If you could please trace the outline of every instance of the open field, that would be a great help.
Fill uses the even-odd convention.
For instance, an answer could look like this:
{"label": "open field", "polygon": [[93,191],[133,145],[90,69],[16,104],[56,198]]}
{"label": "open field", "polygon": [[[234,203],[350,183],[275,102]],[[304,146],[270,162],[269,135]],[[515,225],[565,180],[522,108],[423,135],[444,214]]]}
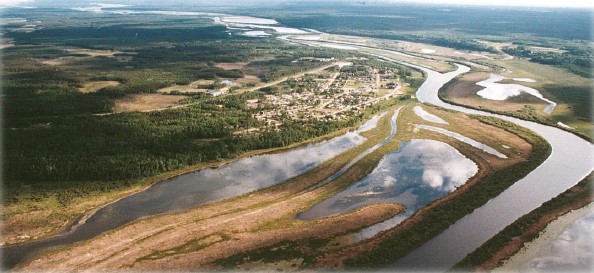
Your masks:
{"label": "open field", "polygon": [[82,87],[78,89],[81,91],[79,92],[86,93],[90,93],[98,91],[104,88],[110,87],[114,87],[120,85],[120,83],[116,81],[97,81],[93,82],[90,82],[84,83]]}
{"label": "open field", "polygon": [[[511,60],[490,60],[489,63],[505,69],[497,73],[507,78],[524,78],[533,79],[537,82],[518,82],[522,85],[537,89],[546,97],[558,104],[550,115],[542,112],[546,105],[542,101],[528,95],[522,95],[502,101],[490,101],[471,94],[483,88],[473,83],[483,80],[487,74],[473,73],[465,75],[446,86],[448,90],[441,90],[440,94],[446,100],[471,107],[504,113],[518,117],[558,126],[558,122],[568,125],[584,136],[590,136],[593,128],[591,113],[592,90],[593,83],[591,79],[585,78],[556,67],[533,63],[524,60],[515,59]],[[502,83],[512,83],[512,80],[506,80]]]}
{"label": "open field", "polygon": [[116,101],[115,103],[114,110],[115,113],[128,112],[138,111],[143,112],[152,111],[157,109],[161,109],[177,105],[180,101],[188,97],[187,96],[179,95],[146,94],[134,94]]}
{"label": "open field", "polygon": [[249,63],[245,62],[238,62],[236,63],[218,63],[214,65],[217,67],[226,70],[238,70],[243,68]]}

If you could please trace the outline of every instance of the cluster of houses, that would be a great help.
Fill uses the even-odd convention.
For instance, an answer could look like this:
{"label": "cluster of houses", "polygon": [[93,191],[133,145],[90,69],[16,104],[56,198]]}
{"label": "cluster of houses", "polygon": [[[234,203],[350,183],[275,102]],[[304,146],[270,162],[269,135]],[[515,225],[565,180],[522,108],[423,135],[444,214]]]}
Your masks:
{"label": "cluster of houses", "polygon": [[379,101],[378,92],[380,88],[395,89],[398,85],[397,80],[383,79],[382,75],[394,79],[394,72],[382,70],[382,74],[370,66],[360,66],[356,69],[344,69],[334,77],[313,77],[309,75],[292,80],[291,87],[286,84],[282,86],[283,90],[277,94],[267,94],[262,100],[250,101],[248,104],[255,108],[260,106],[261,110],[253,116],[271,126],[278,127],[281,123],[282,118],[285,117],[296,120],[305,120],[314,118],[322,120],[332,120],[343,119],[350,115],[361,111]]}

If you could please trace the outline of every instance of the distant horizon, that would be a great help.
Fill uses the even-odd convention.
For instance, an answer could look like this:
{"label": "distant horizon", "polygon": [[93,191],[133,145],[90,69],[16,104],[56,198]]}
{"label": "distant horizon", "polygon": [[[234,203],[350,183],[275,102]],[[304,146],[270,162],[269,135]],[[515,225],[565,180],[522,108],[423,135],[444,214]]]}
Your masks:
{"label": "distant horizon", "polygon": [[[364,2],[368,4],[410,4],[433,5],[475,6],[508,7],[522,7],[545,8],[583,8],[594,9],[594,1],[588,0],[565,0],[567,1],[552,0],[532,1],[520,2],[513,0],[476,0],[471,2],[463,0],[330,0],[331,2],[360,3]],[[24,5],[29,6],[39,4],[45,6],[51,3],[65,4],[70,3],[74,4],[95,3],[139,4],[143,3],[148,4],[158,3],[160,1],[146,0],[106,0],[72,1],[67,0],[57,1],[31,0],[3,0],[0,7],[20,6]],[[247,3],[251,2],[255,3],[264,2],[268,3],[273,2],[281,3],[286,2],[302,2],[295,0],[270,0],[266,1],[260,0],[220,0],[218,4],[235,3]],[[200,0],[196,1],[178,1],[189,4],[197,4],[203,1]],[[307,0],[303,2],[328,2],[323,0]]]}
{"label": "distant horizon", "polygon": [[518,7],[552,8],[587,8],[594,9],[594,2],[590,0],[569,0],[565,1],[553,0],[531,1],[520,2],[513,0],[476,0],[472,1],[458,0],[372,0],[366,2],[402,3],[425,4],[449,5],[472,6],[495,6]]}

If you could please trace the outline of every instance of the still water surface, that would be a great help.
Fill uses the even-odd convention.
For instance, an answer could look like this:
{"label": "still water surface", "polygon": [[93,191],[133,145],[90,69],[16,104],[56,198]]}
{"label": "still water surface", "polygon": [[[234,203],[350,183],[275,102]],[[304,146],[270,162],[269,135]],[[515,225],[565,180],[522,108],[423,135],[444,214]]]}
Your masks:
{"label": "still water surface", "polygon": [[311,144],[295,149],[280,153],[260,155],[233,161],[218,168],[210,168],[172,178],[155,184],[145,190],[126,197],[99,210],[72,232],[63,234],[59,236],[22,245],[3,249],[3,266],[8,269],[45,249],[71,244],[92,238],[102,233],[119,227],[140,218],[159,214],[181,211],[204,204],[229,198],[274,185],[310,170],[321,163],[350,149],[364,142],[365,138],[355,132],[350,132],[343,135],[329,140]]}
{"label": "still water surface", "polygon": [[406,210],[392,221],[399,222],[407,218],[420,208],[434,200],[454,190],[463,184],[478,171],[477,165],[448,144],[433,140],[414,139],[403,143],[398,149],[385,155],[374,170],[362,179],[338,194],[318,203],[306,211],[299,214],[298,218],[305,220],[317,219],[353,211],[368,204],[381,203],[397,203],[405,206]]}

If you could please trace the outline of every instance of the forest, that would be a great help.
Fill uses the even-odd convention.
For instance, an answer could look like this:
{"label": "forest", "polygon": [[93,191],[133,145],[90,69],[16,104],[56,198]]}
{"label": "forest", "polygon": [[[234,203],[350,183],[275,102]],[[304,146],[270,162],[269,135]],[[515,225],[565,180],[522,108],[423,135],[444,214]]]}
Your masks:
{"label": "forest", "polygon": [[[94,191],[108,191],[128,186],[141,178],[149,177],[205,162],[214,162],[235,157],[247,151],[282,147],[331,133],[342,128],[353,126],[380,108],[369,108],[365,113],[336,121],[308,120],[299,122],[283,118],[281,130],[268,129],[255,133],[236,136],[233,132],[255,127],[266,127],[251,116],[260,109],[247,107],[246,100],[263,97],[263,92],[253,92],[217,97],[211,97],[201,93],[191,94],[181,103],[192,103],[188,107],[150,112],[112,113],[115,101],[133,94],[156,93],[158,89],[176,84],[183,85],[199,80],[239,79],[247,75],[255,76],[265,82],[323,65],[319,62],[291,62],[302,57],[341,58],[347,53],[337,50],[292,45],[273,39],[257,39],[246,37],[229,37],[223,27],[205,23],[179,26],[180,21],[168,21],[145,28],[132,24],[121,26],[102,26],[98,23],[87,27],[47,27],[43,31],[6,33],[18,45],[3,50],[5,68],[1,87],[4,91],[3,106],[4,145],[3,174],[5,201],[9,203],[24,199],[38,199],[55,192],[60,203],[67,204],[72,198]],[[89,81],[116,81],[120,85],[103,88],[95,92],[84,93],[77,90]],[[241,69],[223,69],[215,65],[221,62],[245,62],[249,64]],[[82,50],[105,50],[113,52],[113,56],[89,56]],[[101,15],[98,21],[109,21],[109,15]],[[60,65],[51,65],[46,62],[56,62]]]}
{"label": "forest", "polygon": [[585,45],[580,47],[575,46],[569,47],[563,47],[558,50],[562,52],[548,51],[540,51],[532,49],[527,46],[522,45],[515,47],[504,47],[502,50],[506,53],[516,57],[525,58],[532,62],[549,65],[558,66],[583,77],[590,78],[594,76],[592,65],[592,60],[594,57],[594,49],[590,46]]}

